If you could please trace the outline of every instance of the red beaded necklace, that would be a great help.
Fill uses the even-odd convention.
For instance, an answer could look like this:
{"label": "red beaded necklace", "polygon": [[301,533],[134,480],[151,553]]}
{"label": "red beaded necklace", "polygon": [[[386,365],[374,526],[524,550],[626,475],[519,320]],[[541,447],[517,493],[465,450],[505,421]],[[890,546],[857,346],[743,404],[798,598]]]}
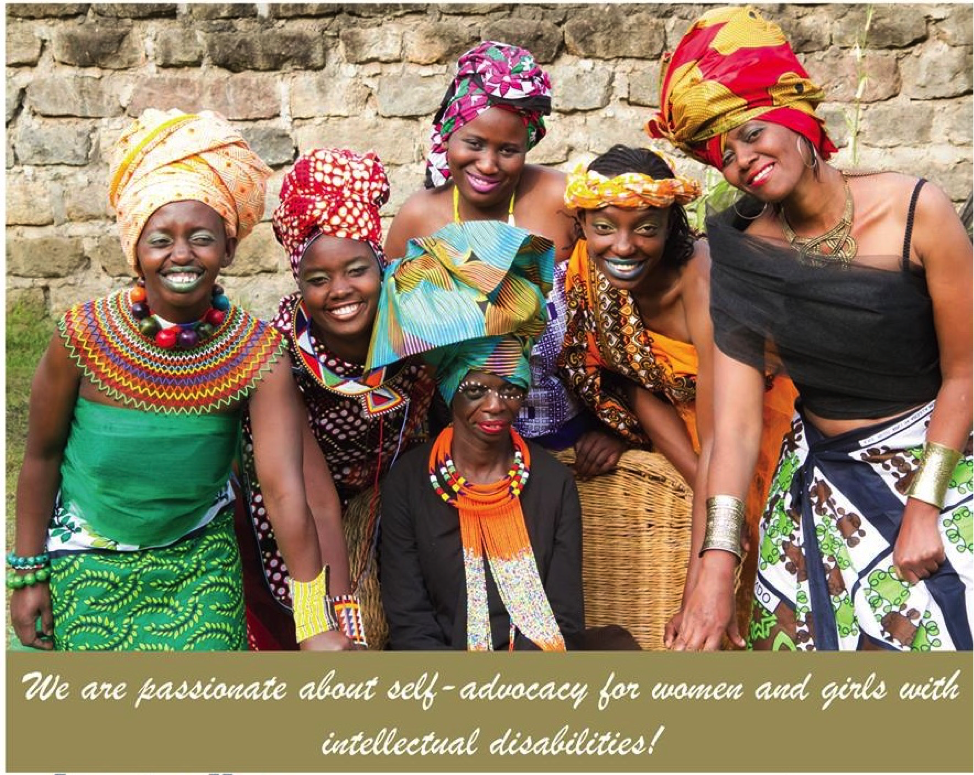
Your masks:
{"label": "red beaded necklace", "polygon": [[143,280],[140,279],[136,287],[129,292],[132,314],[138,321],[138,327],[141,334],[148,339],[153,340],[158,347],[165,349],[191,349],[211,338],[225,319],[230,303],[221,285],[215,284],[212,290],[211,306],[201,319],[190,323],[162,326],[149,307]]}

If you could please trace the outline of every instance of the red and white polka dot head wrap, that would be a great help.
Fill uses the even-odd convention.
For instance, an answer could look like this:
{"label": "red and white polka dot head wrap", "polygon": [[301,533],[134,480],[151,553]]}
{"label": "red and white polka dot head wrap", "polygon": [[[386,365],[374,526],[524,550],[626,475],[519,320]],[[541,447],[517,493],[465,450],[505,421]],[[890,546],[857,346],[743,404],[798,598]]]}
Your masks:
{"label": "red and white polka dot head wrap", "polygon": [[370,245],[382,267],[386,264],[381,248],[382,235],[379,209],[389,200],[390,188],[383,164],[373,152],[361,154],[345,149],[316,149],[300,157],[284,178],[280,195],[280,203],[273,215],[273,227],[276,238],[288,253],[292,272],[297,280],[301,260],[308,247],[318,236],[325,235],[365,242]]}

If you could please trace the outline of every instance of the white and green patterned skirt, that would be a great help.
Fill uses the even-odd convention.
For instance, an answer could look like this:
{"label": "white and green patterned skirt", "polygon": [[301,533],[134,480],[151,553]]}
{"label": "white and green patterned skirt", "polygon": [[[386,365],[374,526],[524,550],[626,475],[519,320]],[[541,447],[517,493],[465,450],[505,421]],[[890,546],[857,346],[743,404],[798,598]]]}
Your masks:
{"label": "white and green patterned skirt", "polygon": [[970,437],[952,478],[938,524],[947,559],[935,574],[912,586],[893,574],[893,550],[900,526],[908,488],[916,472],[934,404],[930,403],[910,415],[833,437],[825,437],[799,415],[785,439],[762,523],[759,561],[749,645],[754,649],[829,650],[883,649],[896,650],[971,650],[974,615],[974,549],[972,535],[972,461]]}
{"label": "white and green patterned skirt", "polygon": [[246,630],[243,604],[241,563],[233,527],[233,508],[223,510],[214,520],[170,546],[134,551],[97,550],[57,553],[52,556],[51,594],[55,628],[54,639],[56,650],[188,650],[211,651],[246,649]]}

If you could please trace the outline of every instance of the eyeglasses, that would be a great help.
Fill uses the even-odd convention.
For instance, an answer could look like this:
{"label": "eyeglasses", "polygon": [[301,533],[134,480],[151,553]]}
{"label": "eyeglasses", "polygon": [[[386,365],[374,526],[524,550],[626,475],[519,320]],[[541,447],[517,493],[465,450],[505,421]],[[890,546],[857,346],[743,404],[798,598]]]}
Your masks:
{"label": "eyeglasses", "polygon": [[490,393],[494,393],[500,399],[506,402],[523,401],[527,394],[526,390],[514,384],[506,383],[498,389],[491,388],[479,382],[465,380],[458,385],[457,392],[470,402],[482,401]]}

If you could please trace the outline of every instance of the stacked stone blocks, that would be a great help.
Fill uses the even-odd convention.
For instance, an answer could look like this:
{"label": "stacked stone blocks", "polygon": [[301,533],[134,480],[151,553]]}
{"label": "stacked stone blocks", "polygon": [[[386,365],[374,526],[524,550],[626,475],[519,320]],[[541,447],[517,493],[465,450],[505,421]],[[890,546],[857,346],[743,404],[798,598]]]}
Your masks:
{"label": "stacked stone blocks", "polygon": [[[551,74],[555,95],[548,135],[528,160],[569,170],[617,142],[647,144],[642,128],[658,100],[659,56],[674,47],[691,21],[708,6],[657,4],[149,4],[13,4],[6,4],[6,184],[8,305],[28,295],[57,315],[72,303],[129,283],[107,201],[108,167],[112,145],[129,122],[147,107],[219,111],[234,123],[275,172],[269,186],[267,214],[228,272],[227,289],[258,313],[268,315],[294,284],[269,224],[283,173],[299,153],[324,145],[376,151],[387,166],[394,194],[384,211],[386,225],[407,196],[422,184],[430,121],[447,86],[457,56],[484,38],[527,46]],[[831,102],[822,107],[831,133],[842,148],[837,163],[850,163],[850,118],[860,108],[859,165],[922,174],[945,188],[958,204],[970,194],[972,178],[972,18],[967,5],[876,5],[859,70],[854,52],[863,30],[866,5],[765,5],[764,12],[782,25],[812,76],[824,86]],[[685,160],[682,170],[702,177],[702,167]]]}

